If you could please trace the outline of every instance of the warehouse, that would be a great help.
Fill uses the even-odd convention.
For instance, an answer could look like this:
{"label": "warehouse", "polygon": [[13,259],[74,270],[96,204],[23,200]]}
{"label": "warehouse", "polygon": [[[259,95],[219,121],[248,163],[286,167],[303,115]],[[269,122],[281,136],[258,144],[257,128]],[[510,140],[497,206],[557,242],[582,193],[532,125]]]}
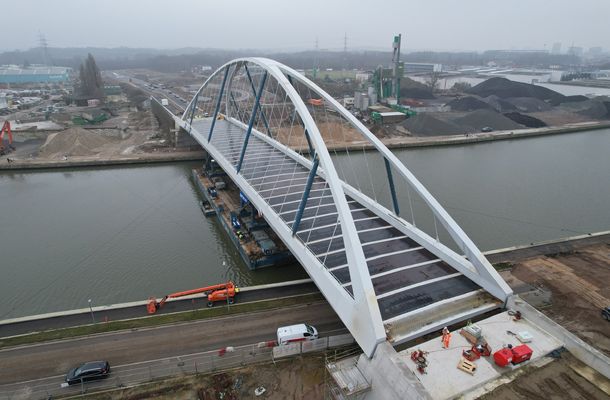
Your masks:
{"label": "warehouse", "polygon": [[35,83],[59,83],[68,81],[71,69],[66,67],[44,66],[37,66],[23,67],[12,65],[6,65],[4,66],[0,66],[0,84],[12,84]]}

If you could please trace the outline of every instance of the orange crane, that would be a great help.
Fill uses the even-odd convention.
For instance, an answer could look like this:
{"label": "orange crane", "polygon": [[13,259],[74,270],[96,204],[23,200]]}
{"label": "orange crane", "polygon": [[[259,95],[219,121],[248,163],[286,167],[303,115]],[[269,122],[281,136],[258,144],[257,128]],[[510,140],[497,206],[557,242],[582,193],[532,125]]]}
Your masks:
{"label": "orange crane", "polygon": [[[15,149],[14,148],[12,144],[13,140],[10,123],[7,119],[3,124],[2,128],[0,132],[0,155],[4,155]],[[8,136],[8,149],[4,145],[4,138],[5,132]]]}
{"label": "orange crane", "polygon": [[235,295],[239,292],[239,288],[236,287],[232,281],[227,281],[229,282],[193,289],[174,293],[164,296],[158,303],[155,297],[150,297],[147,306],[147,310],[149,314],[153,314],[164,305],[167,300],[171,298],[177,298],[199,293],[203,293],[207,295],[207,307],[213,307],[215,301],[225,301],[233,305]]}

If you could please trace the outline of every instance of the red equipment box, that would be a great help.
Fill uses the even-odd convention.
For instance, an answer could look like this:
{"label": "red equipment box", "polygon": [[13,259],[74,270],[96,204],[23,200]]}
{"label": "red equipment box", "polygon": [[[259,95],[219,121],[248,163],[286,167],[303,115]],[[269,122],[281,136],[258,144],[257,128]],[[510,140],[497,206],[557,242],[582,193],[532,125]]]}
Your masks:
{"label": "red equipment box", "polygon": [[512,359],[512,363],[515,365],[523,362],[528,360],[532,357],[533,351],[530,347],[524,344],[520,345],[512,348],[512,352],[513,356]]}
{"label": "red equipment box", "polygon": [[504,348],[494,353],[493,358],[494,358],[494,362],[500,367],[504,367],[508,365],[513,359],[513,352],[510,350],[512,349]]}

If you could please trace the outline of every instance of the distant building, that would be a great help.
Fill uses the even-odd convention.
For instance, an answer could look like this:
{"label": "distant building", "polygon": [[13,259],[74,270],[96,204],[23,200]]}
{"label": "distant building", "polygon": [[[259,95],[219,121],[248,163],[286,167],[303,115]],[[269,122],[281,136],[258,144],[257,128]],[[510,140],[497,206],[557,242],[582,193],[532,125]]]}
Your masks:
{"label": "distant building", "polygon": [[551,54],[559,54],[561,53],[561,49],[562,45],[560,42],[555,42],[552,47]]}
{"label": "distant building", "polygon": [[572,46],[568,48],[568,54],[571,55],[578,56],[578,57],[582,56],[583,52],[583,48],[578,46]]}
{"label": "distant building", "polygon": [[603,52],[603,48],[599,46],[595,46],[597,47],[590,47],[588,53],[592,56],[600,56]]}
{"label": "distant building", "polygon": [[69,79],[70,68],[64,67],[38,66],[23,67],[12,65],[0,66],[0,83],[11,84],[34,83],[58,83],[67,82]]}
{"label": "distant building", "polygon": [[428,63],[418,63],[404,62],[404,73],[423,73],[442,72],[442,64]]}

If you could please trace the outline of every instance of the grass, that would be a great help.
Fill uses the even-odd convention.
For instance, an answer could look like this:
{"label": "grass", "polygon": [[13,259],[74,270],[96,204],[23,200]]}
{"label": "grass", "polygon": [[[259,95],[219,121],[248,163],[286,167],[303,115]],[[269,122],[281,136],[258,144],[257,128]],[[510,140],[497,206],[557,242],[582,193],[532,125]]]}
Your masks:
{"label": "grass", "polygon": [[512,263],[506,262],[502,262],[494,264],[493,263],[493,267],[498,271],[501,271],[508,270],[512,269],[514,266]]}
{"label": "grass", "polygon": [[42,342],[124,330],[129,330],[185,322],[201,320],[222,316],[253,312],[304,304],[324,300],[320,292],[297,296],[231,305],[229,309],[223,306],[169,314],[126,320],[114,321],[92,325],[81,326],[58,329],[0,339],[0,348],[9,347]]}

